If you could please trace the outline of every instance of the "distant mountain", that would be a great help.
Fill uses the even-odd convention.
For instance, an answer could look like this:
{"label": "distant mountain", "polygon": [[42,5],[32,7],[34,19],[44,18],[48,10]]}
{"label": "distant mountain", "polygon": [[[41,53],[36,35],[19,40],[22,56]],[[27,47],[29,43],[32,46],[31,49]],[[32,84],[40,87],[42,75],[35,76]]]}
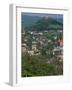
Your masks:
{"label": "distant mountain", "polygon": [[23,29],[28,30],[40,30],[38,31],[47,30],[54,30],[63,29],[63,16],[62,15],[58,15],[54,14],[56,15],[50,14],[47,15],[47,14],[42,15],[44,14],[28,14],[30,15],[26,14],[28,15],[22,14],[21,19],[22,30],[25,30]]}
{"label": "distant mountain", "polygon": [[33,14],[30,13],[28,14],[22,14],[21,17],[21,21],[24,26],[30,26],[31,25],[40,19],[44,17],[49,17],[54,19],[57,20],[57,21],[62,23],[63,21],[63,15],[57,14],[58,15],[54,14],[44,14],[32,13]]}
{"label": "distant mountain", "polygon": [[36,22],[30,26],[25,27],[25,30],[35,31],[34,30],[38,31],[51,30],[62,30],[63,28],[63,23],[62,23],[59,21],[53,18],[47,17],[49,18],[46,17],[44,17],[40,19]]}
{"label": "distant mountain", "polygon": [[41,17],[35,16],[24,15],[23,14],[21,18],[22,22],[21,20],[23,26],[24,25],[26,27],[31,25],[38,21],[40,18],[41,20]]}

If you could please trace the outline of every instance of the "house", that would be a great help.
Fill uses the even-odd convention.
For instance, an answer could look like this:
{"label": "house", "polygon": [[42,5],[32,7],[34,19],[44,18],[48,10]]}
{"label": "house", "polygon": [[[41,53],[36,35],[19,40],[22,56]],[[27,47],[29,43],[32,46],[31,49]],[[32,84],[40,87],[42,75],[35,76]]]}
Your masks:
{"label": "house", "polygon": [[28,51],[28,54],[31,55],[29,56],[34,55],[34,51],[32,50],[30,51]]}
{"label": "house", "polygon": [[27,39],[24,39],[25,42],[27,42]]}
{"label": "house", "polygon": [[22,35],[25,35],[25,31],[23,31]]}
{"label": "house", "polygon": [[61,63],[63,59],[63,55],[58,55],[57,58]]}
{"label": "house", "polygon": [[57,46],[59,47],[55,47],[53,50],[53,55],[62,55],[63,53],[63,47]]}
{"label": "house", "polygon": [[45,33],[49,32],[47,31],[49,30],[44,30]]}
{"label": "house", "polygon": [[32,50],[36,51],[37,49],[37,45],[32,45]]}
{"label": "house", "polygon": [[26,47],[26,44],[24,43],[22,43],[22,47]]}
{"label": "house", "polygon": [[21,50],[22,52],[26,52],[27,50],[27,48],[26,47],[22,47]]}
{"label": "house", "polygon": [[37,42],[33,41],[32,44],[32,50],[36,51],[37,49]]}
{"label": "house", "polygon": [[49,38],[48,43],[52,42]]}
{"label": "house", "polygon": [[54,39],[57,40],[57,36],[54,36]]}
{"label": "house", "polygon": [[58,30],[59,33],[62,33],[64,31],[62,30]]}
{"label": "house", "polygon": [[63,46],[63,39],[59,39],[58,42],[59,46]]}
{"label": "house", "polygon": [[30,34],[33,34],[33,32],[30,32]]}
{"label": "house", "polygon": [[43,33],[41,32],[37,33],[40,35],[43,35]]}

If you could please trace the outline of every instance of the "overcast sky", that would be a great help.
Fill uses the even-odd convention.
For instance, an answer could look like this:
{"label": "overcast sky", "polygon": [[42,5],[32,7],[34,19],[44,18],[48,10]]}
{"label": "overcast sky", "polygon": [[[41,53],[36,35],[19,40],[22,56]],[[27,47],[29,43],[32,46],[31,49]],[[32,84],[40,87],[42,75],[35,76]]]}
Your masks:
{"label": "overcast sky", "polygon": [[63,15],[61,14],[50,14],[38,13],[28,13],[22,12],[22,16],[27,15],[28,16],[32,16],[45,17],[54,17],[59,18],[63,18]]}

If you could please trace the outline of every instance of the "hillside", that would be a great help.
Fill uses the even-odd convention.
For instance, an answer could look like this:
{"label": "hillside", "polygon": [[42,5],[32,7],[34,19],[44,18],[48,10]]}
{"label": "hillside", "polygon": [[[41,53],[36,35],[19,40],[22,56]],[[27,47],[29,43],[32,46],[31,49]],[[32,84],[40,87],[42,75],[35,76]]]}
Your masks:
{"label": "hillside", "polygon": [[55,19],[50,17],[48,18],[44,17],[38,20],[38,21],[33,24],[29,26],[25,27],[25,30],[29,30],[34,31],[34,30],[38,31],[49,30],[62,30],[63,28],[63,23],[62,23]]}

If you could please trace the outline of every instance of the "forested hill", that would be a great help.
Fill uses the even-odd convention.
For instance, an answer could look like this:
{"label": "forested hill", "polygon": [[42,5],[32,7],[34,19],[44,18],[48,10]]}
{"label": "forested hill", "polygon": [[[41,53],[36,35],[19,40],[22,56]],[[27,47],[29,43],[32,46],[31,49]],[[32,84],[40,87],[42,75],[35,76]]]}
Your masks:
{"label": "forested hill", "polygon": [[51,30],[63,30],[63,23],[58,20],[55,19],[50,17],[46,18],[48,17],[44,17],[40,19],[31,25],[26,27],[25,26],[25,30],[29,30],[34,31],[34,30],[38,31]]}

